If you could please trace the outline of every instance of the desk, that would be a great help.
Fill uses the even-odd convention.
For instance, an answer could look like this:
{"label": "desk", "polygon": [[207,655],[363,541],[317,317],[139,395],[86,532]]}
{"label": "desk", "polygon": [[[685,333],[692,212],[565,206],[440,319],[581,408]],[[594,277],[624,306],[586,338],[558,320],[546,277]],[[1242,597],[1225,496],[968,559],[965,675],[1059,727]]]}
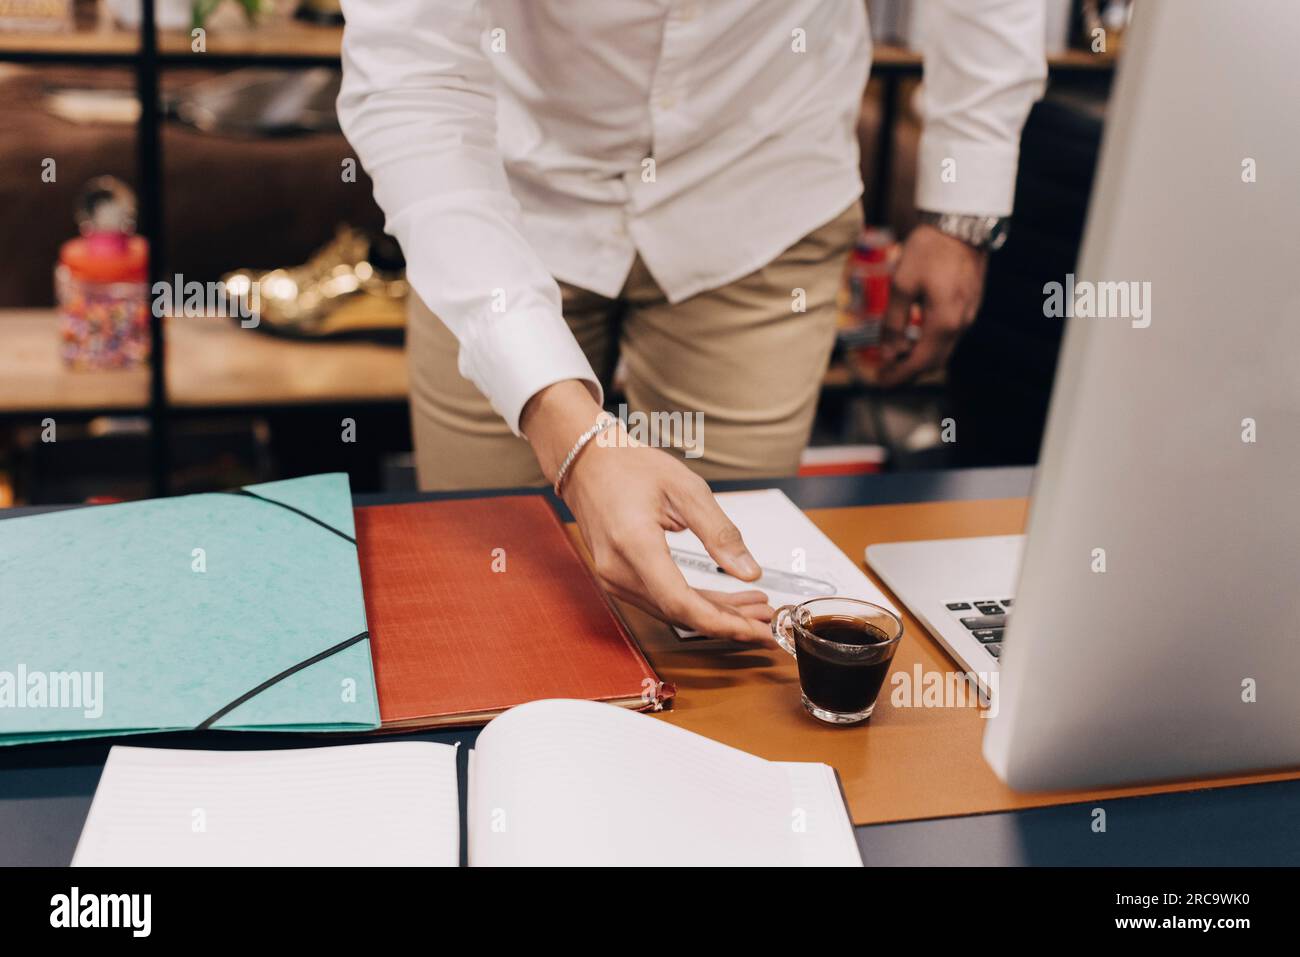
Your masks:
{"label": "desk", "polygon": [[[1018,811],[862,826],[856,832],[864,860],[870,865],[1027,864],[1068,865],[1300,865],[1300,834],[1294,826],[1295,811],[1300,810],[1300,780],[1107,800],[1108,831],[1101,835],[1091,832],[1093,802]],[[98,740],[0,749],[0,865],[60,865],[69,862],[111,742]],[[723,489],[779,485],[803,508],[814,508],[1017,497],[1027,495],[1032,472],[1026,468],[795,479],[784,482],[721,483]],[[286,747],[320,744],[327,739],[265,734],[209,733],[131,738],[129,744],[220,749]],[[463,799],[466,753],[478,733],[470,729],[414,733],[409,738],[466,745],[459,754]],[[427,496],[358,496],[358,504],[416,500]],[[330,735],[327,742],[340,744],[372,739]]]}

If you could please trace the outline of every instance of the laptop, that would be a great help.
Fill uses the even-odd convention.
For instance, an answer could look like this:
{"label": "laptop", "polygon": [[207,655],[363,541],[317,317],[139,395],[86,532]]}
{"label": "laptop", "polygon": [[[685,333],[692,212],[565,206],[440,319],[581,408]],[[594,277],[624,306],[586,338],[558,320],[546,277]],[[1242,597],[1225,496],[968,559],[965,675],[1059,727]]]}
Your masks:
{"label": "laptop", "polygon": [[1003,780],[1021,790],[1094,787],[1300,766],[1300,253],[1300,127],[1293,115],[1300,98],[1300,4],[1277,0],[1252,4],[1249,16],[1232,16],[1218,0],[1146,0],[1136,6],[1114,90],[1077,274],[1044,291],[1045,314],[1065,300],[1070,315],[1033,491],[1027,536],[883,544],[867,548],[867,563],[996,702],[984,738],[984,757]]}
{"label": "laptop", "polygon": [[885,543],[867,547],[866,562],[920,623],[945,648],[975,682],[984,701],[989,702],[1000,684],[1000,663],[1008,621],[1014,606],[1017,576],[1025,535]]}

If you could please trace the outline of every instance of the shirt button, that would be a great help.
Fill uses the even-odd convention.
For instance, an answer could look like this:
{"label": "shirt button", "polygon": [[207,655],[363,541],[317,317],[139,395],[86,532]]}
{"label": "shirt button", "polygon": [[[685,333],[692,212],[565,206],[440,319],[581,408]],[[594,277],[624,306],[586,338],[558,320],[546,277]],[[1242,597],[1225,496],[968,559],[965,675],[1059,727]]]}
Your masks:
{"label": "shirt button", "polygon": [[688,22],[694,19],[697,12],[694,2],[685,2],[680,5],[678,12],[679,19],[683,22]]}
{"label": "shirt button", "polygon": [[666,93],[659,96],[656,101],[656,105],[661,109],[666,110],[672,109],[677,103],[676,97],[670,93]]}

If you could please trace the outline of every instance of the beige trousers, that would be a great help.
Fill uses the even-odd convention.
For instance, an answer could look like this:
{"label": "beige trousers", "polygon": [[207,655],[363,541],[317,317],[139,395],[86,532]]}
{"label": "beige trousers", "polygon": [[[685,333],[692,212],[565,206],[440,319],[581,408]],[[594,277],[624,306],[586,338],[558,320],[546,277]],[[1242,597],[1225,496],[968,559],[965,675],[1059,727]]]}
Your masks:
{"label": "beige trousers", "polygon": [[[638,258],[618,299],[612,300],[561,282],[565,318],[607,390],[619,359],[624,364],[620,378],[630,413],[684,413],[700,424],[698,448],[683,460],[704,478],[764,478],[794,474],[808,438],[835,334],[837,293],[845,257],[861,229],[862,211],[857,203],[783,252],[773,262],[725,286],[670,304]],[[458,374],[458,342],[444,324],[416,297],[412,295],[408,336],[412,423],[420,488],[434,490],[541,485],[545,481],[526,441],[515,436],[473,384]],[[794,308],[801,289],[804,311]]]}

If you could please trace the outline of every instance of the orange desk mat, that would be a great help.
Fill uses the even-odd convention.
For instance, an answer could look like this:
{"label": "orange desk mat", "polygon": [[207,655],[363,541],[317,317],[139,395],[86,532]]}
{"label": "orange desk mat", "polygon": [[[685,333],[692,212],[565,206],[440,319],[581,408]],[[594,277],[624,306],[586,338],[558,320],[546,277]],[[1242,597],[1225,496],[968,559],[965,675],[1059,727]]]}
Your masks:
{"label": "orange desk mat", "polygon": [[[625,604],[621,610],[655,670],[678,689],[671,710],[660,713],[661,719],[773,761],[821,761],[834,767],[840,775],[855,825],[988,813],[1167,792],[1300,778],[1300,770],[1117,789],[1030,794],[1017,793],[1001,783],[983,761],[980,747],[985,722],[977,708],[893,708],[888,699],[893,686],[887,680],[874,716],[864,727],[834,728],[817,723],[801,709],[795,662],[775,646],[721,651],[713,641],[707,647],[679,641],[669,627]],[[1027,502],[1024,498],[811,510],[807,514],[844,552],[865,569],[864,547],[878,542],[1019,533],[1025,527]],[[959,667],[895,599],[902,612],[906,632],[895,658],[894,669],[948,672]]]}

